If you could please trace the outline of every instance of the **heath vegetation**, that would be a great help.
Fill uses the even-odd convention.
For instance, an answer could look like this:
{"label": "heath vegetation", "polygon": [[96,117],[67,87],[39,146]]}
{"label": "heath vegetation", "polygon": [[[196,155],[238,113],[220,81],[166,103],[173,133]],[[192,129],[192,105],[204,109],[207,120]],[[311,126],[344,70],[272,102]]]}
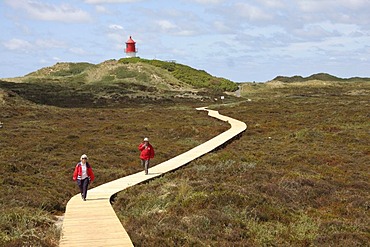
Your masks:
{"label": "heath vegetation", "polygon": [[64,211],[67,201],[79,191],[72,179],[72,172],[81,154],[86,153],[90,158],[96,177],[95,186],[142,170],[139,160],[137,146],[144,136],[149,136],[157,151],[153,166],[187,150],[228,129],[228,124],[211,118],[204,112],[195,111],[195,107],[210,105],[221,113],[246,122],[248,129],[240,138],[176,171],[149,182],[132,187],[116,195],[112,205],[136,246],[367,246],[370,239],[369,218],[370,198],[369,171],[369,103],[370,83],[366,81],[326,81],[315,79],[302,82],[286,82],[275,80],[264,84],[248,83],[240,85],[242,98],[227,96],[224,102],[214,100],[221,94],[211,86],[199,88],[196,84],[183,83],[176,71],[192,69],[158,61],[134,61],[120,60],[94,65],[86,63],[71,64],[63,63],[31,73],[25,77],[0,81],[0,120],[3,124],[0,130],[0,194],[0,246],[58,246],[60,228],[55,224]]}
{"label": "heath vegetation", "polygon": [[368,113],[370,83],[337,83],[309,85],[281,85],[277,88],[274,83],[260,84],[245,84],[242,88],[242,95],[248,100],[234,104],[214,106],[223,114],[247,122],[248,129],[242,136],[225,147],[202,157],[182,169],[154,181],[130,188],[118,194],[114,207],[123,224],[132,238],[136,246],[366,246],[370,241],[369,226],[369,163],[369,111]]}

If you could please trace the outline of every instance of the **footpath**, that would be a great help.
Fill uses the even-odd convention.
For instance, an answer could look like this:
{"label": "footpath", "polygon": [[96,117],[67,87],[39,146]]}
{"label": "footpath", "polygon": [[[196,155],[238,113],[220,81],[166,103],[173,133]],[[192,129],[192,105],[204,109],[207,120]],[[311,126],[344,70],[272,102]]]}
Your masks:
{"label": "footpath", "polygon": [[226,131],[190,150],[171,159],[157,165],[149,169],[149,174],[145,175],[143,171],[106,183],[89,190],[87,201],[82,200],[80,194],[73,196],[67,204],[64,218],[59,246],[64,247],[74,247],[107,246],[111,247],[118,246],[133,246],[131,240],[114,211],[110,203],[110,198],[115,194],[129,187],[154,178],[183,166],[224,144],[231,140],[245,131],[247,127],[245,123],[229,117],[219,114],[218,111],[210,110],[205,107],[196,109],[208,111],[208,115],[210,116],[229,123],[231,127]]}

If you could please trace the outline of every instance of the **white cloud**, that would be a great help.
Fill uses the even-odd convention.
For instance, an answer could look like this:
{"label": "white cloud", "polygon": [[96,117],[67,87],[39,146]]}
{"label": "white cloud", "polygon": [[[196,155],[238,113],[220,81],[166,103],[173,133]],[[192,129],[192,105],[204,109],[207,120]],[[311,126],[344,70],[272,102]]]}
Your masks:
{"label": "white cloud", "polygon": [[[218,4],[223,2],[226,0],[192,0],[192,2],[194,2],[207,5],[208,4]],[[188,2],[190,1],[185,1]]]}
{"label": "white cloud", "polygon": [[224,22],[220,21],[214,21],[212,25],[215,29],[222,33],[230,33],[234,31],[231,27],[225,24]]}
{"label": "white cloud", "polygon": [[124,38],[122,34],[114,33],[109,33],[107,36],[109,39],[110,40],[116,43],[121,43],[123,42],[123,38]]}
{"label": "white cloud", "polygon": [[8,40],[10,41],[3,42],[3,44],[7,49],[12,50],[27,51],[33,48],[33,45],[29,42],[25,40],[19,39],[13,38],[15,39]]}
{"label": "white cloud", "polygon": [[81,55],[87,55],[88,53],[88,52],[81,48],[75,47],[71,48],[70,47],[69,51],[74,54]]}
{"label": "white cloud", "polygon": [[124,39],[123,33],[124,27],[120,25],[116,24],[110,24],[107,29],[106,31],[107,35],[106,33],[108,39],[116,44],[116,46],[121,45],[122,47],[123,37]]}
{"label": "white cloud", "polygon": [[113,3],[130,3],[139,2],[143,0],[86,0],[83,2],[90,4],[103,4],[108,3],[106,4]]}
{"label": "white cloud", "polygon": [[292,13],[295,17],[299,13],[301,13],[303,18],[308,21],[312,22],[319,21],[330,20],[335,23],[357,23],[361,25],[370,25],[370,19],[368,18],[368,14],[370,10],[370,4],[369,0],[338,0],[316,1],[310,1],[306,0],[304,1],[297,1],[297,9],[296,14]]}
{"label": "white cloud", "polygon": [[109,24],[109,29],[116,30],[123,30],[123,27],[119,25],[115,24],[111,24],[110,26]]}
{"label": "white cloud", "polygon": [[42,48],[61,48],[66,46],[66,44],[62,41],[55,40],[51,39],[37,39],[35,42],[35,46]]}
{"label": "white cloud", "polygon": [[24,11],[32,18],[40,20],[50,21],[73,22],[88,22],[92,20],[92,19],[88,13],[80,9],[75,8],[67,4],[63,4],[58,6],[52,4],[42,3],[41,1],[33,0],[6,0],[4,2],[15,9],[19,9]]}
{"label": "white cloud", "polygon": [[279,0],[259,0],[260,3],[267,7],[272,8],[281,8],[285,7],[285,3],[283,1]]}
{"label": "white cloud", "polygon": [[261,21],[272,20],[273,18],[272,14],[265,11],[265,10],[261,8],[250,4],[244,3],[238,3],[236,4],[235,5],[235,13],[244,18],[246,18],[250,20],[251,21]]}
{"label": "white cloud", "polygon": [[165,30],[176,29],[177,27],[176,25],[171,22],[167,20],[160,20],[156,21],[157,25],[163,30]]}
{"label": "white cloud", "polygon": [[175,35],[182,36],[191,36],[197,33],[193,30],[181,30],[179,31],[174,33]]}
{"label": "white cloud", "polygon": [[294,30],[293,33],[298,37],[309,40],[313,41],[314,40],[321,40],[325,39],[329,37],[338,36],[340,35],[337,31],[331,32],[325,29],[320,25],[307,25],[305,28],[301,29]]}
{"label": "white cloud", "polygon": [[[44,64],[48,64],[52,63],[56,61],[58,62],[62,60],[58,57],[53,57],[48,59],[42,58],[39,60],[39,63]],[[52,62],[50,61],[51,59],[52,61]]]}
{"label": "white cloud", "polygon": [[297,5],[299,6],[301,10],[309,12],[319,11],[320,12],[329,10],[337,10],[341,8],[348,9],[356,9],[369,8],[369,1],[367,0],[332,0],[320,1],[304,0],[300,0],[302,1],[297,1]]}
{"label": "white cloud", "polygon": [[101,13],[110,13],[109,9],[108,11],[104,6],[99,5],[95,6],[95,8],[96,12]]}
{"label": "white cloud", "polygon": [[158,20],[154,23],[156,23],[158,27],[161,32],[178,36],[189,36],[194,35],[197,33],[194,28],[193,30],[191,27],[181,27],[175,24],[168,20]]}
{"label": "white cloud", "polygon": [[15,51],[26,51],[26,52],[38,50],[42,50],[56,48],[62,48],[67,47],[65,43],[61,41],[50,39],[38,39],[34,41],[33,42],[21,39],[14,38],[12,39],[2,43],[7,49]]}

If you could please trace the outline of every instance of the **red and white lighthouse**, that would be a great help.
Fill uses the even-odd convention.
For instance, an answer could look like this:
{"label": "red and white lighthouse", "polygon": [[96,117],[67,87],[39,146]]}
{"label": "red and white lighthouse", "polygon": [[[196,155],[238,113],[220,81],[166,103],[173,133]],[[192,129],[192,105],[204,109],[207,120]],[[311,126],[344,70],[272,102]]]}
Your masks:
{"label": "red and white lighthouse", "polygon": [[136,42],[131,38],[131,35],[126,43],[125,54],[126,52],[126,57],[136,57],[137,50],[135,46]]}

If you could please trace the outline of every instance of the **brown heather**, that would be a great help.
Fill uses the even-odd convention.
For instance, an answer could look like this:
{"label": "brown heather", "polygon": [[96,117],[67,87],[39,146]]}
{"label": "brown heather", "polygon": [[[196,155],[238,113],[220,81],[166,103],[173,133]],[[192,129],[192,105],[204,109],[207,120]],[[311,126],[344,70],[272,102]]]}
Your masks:
{"label": "brown heather", "polygon": [[264,85],[246,84],[243,88],[243,96],[251,100],[229,106],[214,106],[223,114],[247,122],[248,128],[241,138],[221,149],[204,156],[182,169],[156,180],[128,189],[117,196],[114,207],[124,226],[133,240],[135,246],[368,246],[370,238],[369,219],[370,200],[369,169],[370,159],[369,124],[369,101],[370,83],[349,83],[322,85],[272,87],[269,83]]}
{"label": "brown heather", "polygon": [[[223,114],[245,122],[249,128],[240,138],[176,171],[154,180],[130,188],[114,196],[113,207],[136,246],[368,246],[370,241],[369,217],[370,201],[369,100],[370,82],[317,82],[294,84],[272,82],[264,84],[243,83],[241,100],[228,97],[228,104],[207,100],[200,103],[197,99],[153,101],[140,102],[140,98],[129,104],[118,103],[87,107],[71,107],[65,104],[74,94],[81,95],[81,91],[70,90],[63,100],[65,108],[40,104],[40,98],[47,99],[41,90],[25,90],[0,83],[0,122],[4,123],[0,131],[0,246],[58,246],[60,230],[55,226],[56,216],[62,215],[68,199],[79,191],[71,178],[74,167],[82,152],[88,155],[96,176],[95,186],[141,170],[137,145],[144,136],[149,136],[156,149],[155,165],[179,154],[226,130],[229,125],[208,117],[205,112],[198,112],[193,108],[209,104]],[[49,92],[55,94],[55,88]]]}

